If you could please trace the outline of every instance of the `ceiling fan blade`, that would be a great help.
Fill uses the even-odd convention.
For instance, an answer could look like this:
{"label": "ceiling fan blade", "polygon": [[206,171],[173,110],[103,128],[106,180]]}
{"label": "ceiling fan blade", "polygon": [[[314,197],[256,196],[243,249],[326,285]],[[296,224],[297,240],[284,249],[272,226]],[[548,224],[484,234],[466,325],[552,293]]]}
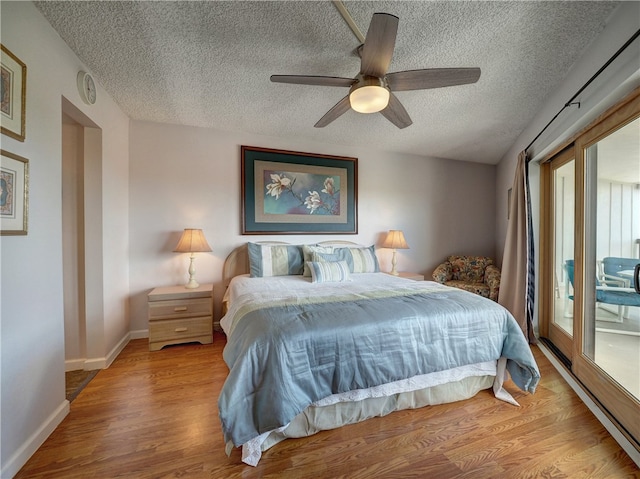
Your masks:
{"label": "ceiling fan blade", "polygon": [[386,74],[389,89],[393,91],[404,91],[436,88],[474,83],[478,81],[481,73],[480,68],[439,68],[435,69],[428,69],[404,71]]}
{"label": "ceiling fan blade", "polygon": [[379,77],[383,77],[386,73],[390,63],[394,50],[398,25],[398,17],[390,14],[382,13],[375,13],[370,24],[362,50],[361,65],[361,74]]}
{"label": "ceiling fan blade", "polygon": [[323,116],[313,127],[321,128],[326,126],[333,121],[342,115],[350,109],[350,105],[349,96],[347,95],[342,99]]}
{"label": "ceiling fan blade", "polygon": [[272,82],[281,83],[296,84],[307,85],[326,86],[349,87],[356,81],[351,78],[334,77],[324,76],[291,75],[273,75],[269,78]]}
{"label": "ceiling fan blade", "polygon": [[413,123],[409,115],[397,97],[392,93],[390,93],[389,103],[387,107],[380,112],[382,115],[399,128],[402,129],[408,127]]}

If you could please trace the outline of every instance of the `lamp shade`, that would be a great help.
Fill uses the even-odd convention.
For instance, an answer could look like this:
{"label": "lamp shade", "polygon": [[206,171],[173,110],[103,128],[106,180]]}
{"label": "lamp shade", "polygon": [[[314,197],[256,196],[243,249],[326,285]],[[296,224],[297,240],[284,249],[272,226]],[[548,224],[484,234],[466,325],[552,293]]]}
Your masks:
{"label": "lamp shade", "polygon": [[408,245],[401,230],[390,230],[382,246],[383,248],[400,249],[409,249]]}
{"label": "lamp shade", "polygon": [[212,251],[206,240],[206,239],[201,229],[185,229],[177,245],[174,250],[174,252],[184,253],[185,252],[208,252]]}

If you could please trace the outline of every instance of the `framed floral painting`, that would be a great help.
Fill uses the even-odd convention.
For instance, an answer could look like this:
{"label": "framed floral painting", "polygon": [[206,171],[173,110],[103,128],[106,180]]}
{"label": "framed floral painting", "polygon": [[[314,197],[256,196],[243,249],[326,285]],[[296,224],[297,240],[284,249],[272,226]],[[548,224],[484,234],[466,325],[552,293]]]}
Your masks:
{"label": "framed floral painting", "polygon": [[0,235],[27,235],[28,211],[28,192],[29,162],[27,159],[4,150],[0,150]]}
{"label": "framed floral painting", "polygon": [[4,45],[0,45],[1,50],[0,69],[0,129],[1,133],[21,141],[25,141],[25,121],[26,99],[26,65],[22,62],[10,51]]}
{"label": "framed floral painting", "polygon": [[344,157],[241,146],[241,157],[242,234],[357,234],[357,158]]}

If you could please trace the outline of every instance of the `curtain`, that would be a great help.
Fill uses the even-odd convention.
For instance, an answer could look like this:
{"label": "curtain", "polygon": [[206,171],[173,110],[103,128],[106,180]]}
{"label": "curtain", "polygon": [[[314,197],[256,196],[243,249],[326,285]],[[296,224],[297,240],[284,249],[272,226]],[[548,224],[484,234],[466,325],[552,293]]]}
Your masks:
{"label": "curtain", "polygon": [[511,312],[520,326],[525,336],[531,344],[536,344],[536,339],[533,327],[533,306],[535,291],[535,282],[533,236],[528,178],[528,166],[526,150],[519,154],[509,205],[509,217],[502,266],[502,270],[498,302]]}

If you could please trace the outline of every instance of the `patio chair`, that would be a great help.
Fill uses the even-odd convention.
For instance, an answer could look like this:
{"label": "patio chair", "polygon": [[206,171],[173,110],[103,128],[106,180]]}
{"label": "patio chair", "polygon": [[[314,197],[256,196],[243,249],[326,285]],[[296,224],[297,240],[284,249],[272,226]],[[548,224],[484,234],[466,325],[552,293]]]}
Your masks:
{"label": "patio chair", "polygon": [[602,279],[618,281],[624,286],[630,286],[633,275],[633,271],[636,265],[640,263],[640,259],[633,258],[613,257],[605,257],[602,261],[602,269],[603,275]]}
{"label": "patio chair", "polygon": [[[623,307],[630,306],[640,307],[640,294],[637,294],[633,288],[621,286],[620,278],[612,281],[605,279],[604,280],[596,278],[596,303],[608,304],[618,306],[617,318],[615,320],[599,319],[600,321],[623,322]],[[574,260],[566,260],[565,265],[566,274],[573,289],[574,284]],[[573,300],[574,296],[569,294],[568,299]]]}

